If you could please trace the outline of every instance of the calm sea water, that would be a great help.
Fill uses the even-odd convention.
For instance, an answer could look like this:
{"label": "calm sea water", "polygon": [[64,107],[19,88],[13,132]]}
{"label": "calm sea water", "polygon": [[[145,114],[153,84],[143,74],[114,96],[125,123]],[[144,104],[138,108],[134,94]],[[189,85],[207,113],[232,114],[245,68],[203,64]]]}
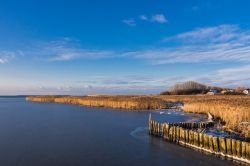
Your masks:
{"label": "calm sea water", "polygon": [[[212,155],[203,154],[188,148],[182,147],[163,141],[158,138],[149,137],[146,128],[148,120],[149,112],[141,112],[119,111],[108,109],[103,109],[82,107],[71,105],[26,102],[25,98],[17,97],[5,98],[7,97],[0,97],[0,165],[3,166],[105,166],[126,166],[148,166],[152,165],[159,166],[167,165],[182,166],[186,165],[191,166],[224,166],[237,165],[231,161],[223,160]],[[163,120],[174,121],[181,121],[193,119],[195,118],[191,115],[184,114],[180,113],[166,112],[164,114],[154,113],[153,117]]]}

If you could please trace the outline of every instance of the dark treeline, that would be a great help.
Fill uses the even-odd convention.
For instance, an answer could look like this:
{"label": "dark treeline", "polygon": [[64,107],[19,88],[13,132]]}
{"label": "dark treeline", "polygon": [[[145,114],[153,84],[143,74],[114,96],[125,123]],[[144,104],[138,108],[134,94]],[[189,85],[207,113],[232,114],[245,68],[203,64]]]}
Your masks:
{"label": "dark treeline", "polygon": [[210,89],[212,87],[209,87],[203,84],[192,81],[187,81],[187,82],[176,84],[169,89],[169,91],[165,91],[160,94],[165,95],[182,95],[199,94],[203,94],[207,93]]}
{"label": "dark treeline", "polygon": [[233,95],[246,95],[244,92],[244,90],[248,90],[249,92],[249,89],[244,87],[239,87],[234,89],[224,88],[212,86],[208,86],[204,84],[199,83],[194,81],[189,81],[182,83],[178,83],[171,87],[170,87],[168,91],[164,91],[159,94],[164,95],[187,95],[206,94],[214,94]]}

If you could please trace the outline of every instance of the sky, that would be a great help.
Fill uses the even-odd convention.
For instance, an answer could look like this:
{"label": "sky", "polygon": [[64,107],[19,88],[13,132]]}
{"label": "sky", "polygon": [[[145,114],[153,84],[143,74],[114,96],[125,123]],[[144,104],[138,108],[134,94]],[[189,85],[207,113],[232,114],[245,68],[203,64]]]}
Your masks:
{"label": "sky", "polygon": [[197,81],[205,84],[232,88],[240,86],[250,87],[250,1],[246,0],[192,0],[186,1],[178,0],[72,0],[0,0],[0,95],[51,95],[55,94],[68,95],[109,94],[156,94],[167,89],[175,84],[190,80]]}

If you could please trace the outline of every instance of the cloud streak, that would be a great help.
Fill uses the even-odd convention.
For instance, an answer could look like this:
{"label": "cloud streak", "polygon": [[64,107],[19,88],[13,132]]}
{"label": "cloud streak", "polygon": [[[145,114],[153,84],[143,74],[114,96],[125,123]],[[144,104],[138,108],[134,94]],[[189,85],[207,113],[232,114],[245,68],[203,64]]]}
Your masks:
{"label": "cloud streak", "polygon": [[163,14],[155,14],[157,15],[153,15],[151,19],[152,22],[157,22],[163,24],[163,23],[167,23],[168,21],[166,18]]}
{"label": "cloud streak", "polygon": [[15,58],[17,53],[16,52],[6,51],[1,51],[0,49],[0,64],[4,64],[9,62],[11,60]]}
{"label": "cloud streak", "polygon": [[165,15],[163,14],[157,14],[150,16],[144,15],[140,15],[136,18],[134,18],[126,19],[122,20],[122,22],[129,26],[133,27],[136,26],[138,21],[143,21],[153,23],[155,23],[153,22],[163,24],[168,22],[168,20],[167,20]]}
{"label": "cloud streak", "polygon": [[179,34],[171,37],[165,38],[162,40],[164,44],[170,44],[175,43],[174,46],[168,46],[160,48],[155,49],[143,50],[138,50],[131,52],[126,53],[126,55],[137,58],[150,60],[154,64],[184,63],[198,63],[203,62],[207,63],[214,62],[228,62],[232,61],[241,62],[250,62],[250,31],[241,29],[238,25],[220,25],[220,26],[212,27],[199,28],[192,31]]}
{"label": "cloud streak", "polygon": [[[82,47],[78,42],[67,40],[55,41],[39,44],[38,46],[22,52],[27,55],[41,57],[45,58],[50,61],[68,61],[78,59],[92,59],[115,58],[127,58],[143,60],[154,65],[172,64],[181,63],[216,63],[233,62],[250,63],[250,30],[245,30],[236,25],[220,25],[213,27],[207,27],[195,29],[191,31],[178,34],[174,36],[162,39],[162,46],[160,47],[148,49],[138,49],[126,51],[105,50],[101,49],[90,49]],[[0,63],[5,63],[16,56],[15,53],[9,52],[0,52]]]}
{"label": "cloud streak", "polygon": [[[191,31],[178,34],[172,37],[164,38],[162,44],[167,46],[148,49],[139,49],[127,51],[123,51],[90,49],[83,48],[78,42],[73,42],[68,40],[54,41],[43,44],[39,44],[39,46],[33,49],[29,49],[28,51],[24,52],[29,55],[36,55],[44,57],[51,61],[68,61],[76,59],[92,59],[115,58],[128,58],[144,60],[154,65],[172,64],[181,63],[216,63],[233,62],[250,63],[250,30],[245,30],[236,25],[220,25],[213,27],[207,27],[195,29]],[[12,57],[10,53],[3,57],[0,53],[1,63],[6,63],[9,59],[5,57]]]}
{"label": "cloud streak", "polygon": [[57,40],[59,41],[44,42],[37,44],[32,48],[29,49],[25,51],[23,51],[26,56],[32,56],[36,58],[44,57],[43,58],[43,60],[52,61],[50,62],[57,61],[70,61],[78,59],[87,59],[91,60],[97,59],[110,58],[115,57],[115,55],[114,51],[108,50],[88,49],[81,46],[80,46],[78,41],[71,40],[67,39]]}
{"label": "cloud streak", "polygon": [[129,26],[133,27],[137,25],[136,24],[135,20],[131,18],[132,19],[126,19],[122,20],[122,22]]}

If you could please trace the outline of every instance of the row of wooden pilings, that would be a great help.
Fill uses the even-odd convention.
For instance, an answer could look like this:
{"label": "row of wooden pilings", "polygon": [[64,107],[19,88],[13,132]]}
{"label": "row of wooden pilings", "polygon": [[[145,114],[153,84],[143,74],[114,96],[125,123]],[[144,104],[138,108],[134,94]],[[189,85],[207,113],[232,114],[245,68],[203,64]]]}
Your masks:
{"label": "row of wooden pilings", "polygon": [[199,128],[204,129],[212,126],[213,124],[212,122],[202,123],[160,123],[156,121],[149,119],[149,133],[155,136],[162,137],[164,140],[178,144],[187,146],[202,150],[208,152],[220,155],[237,160],[239,160],[250,164],[250,143],[230,138],[219,137],[205,134],[205,133],[195,131],[192,129],[197,129]]}

